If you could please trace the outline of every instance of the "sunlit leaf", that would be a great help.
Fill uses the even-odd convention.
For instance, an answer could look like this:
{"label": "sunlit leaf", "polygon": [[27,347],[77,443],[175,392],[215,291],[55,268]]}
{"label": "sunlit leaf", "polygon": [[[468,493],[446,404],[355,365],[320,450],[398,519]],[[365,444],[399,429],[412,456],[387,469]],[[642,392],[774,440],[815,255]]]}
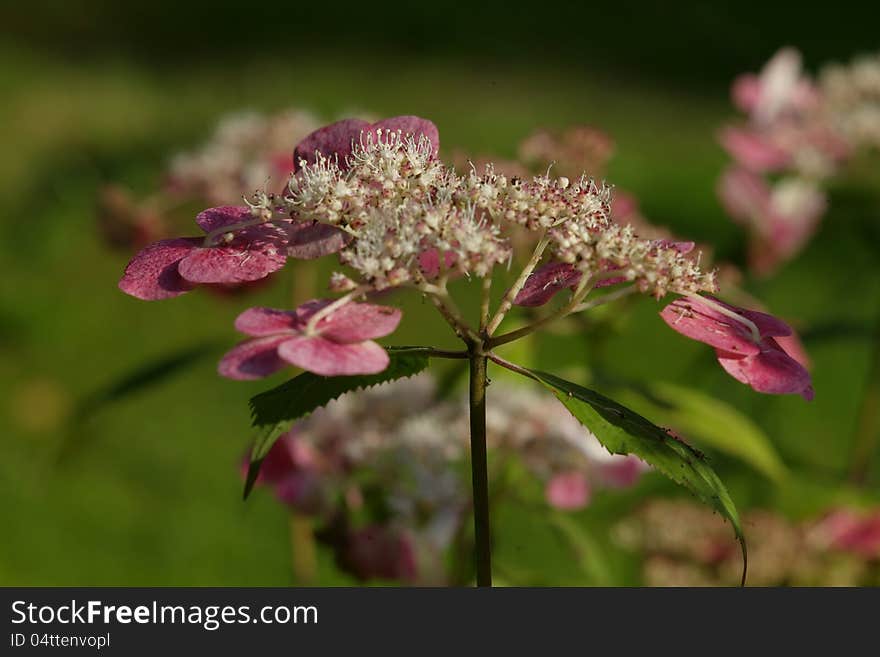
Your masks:
{"label": "sunlit leaf", "polygon": [[577,419],[594,434],[609,451],[616,454],[635,454],[674,481],[686,487],[700,499],[711,506],[730,521],[741,547],[743,556],[743,583],[745,579],[747,559],[746,546],[737,510],[725,487],[702,453],[671,435],[666,431],[628,408],[598,393],[545,372],[534,370],[526,370],[537,380],[549,388]]}
{"label": "sunlit leaf", "polygon": [[741,459],[751,465],[774,481],[779,482],[787,476],[788,472],[766,434],[750,419],[735,408],[724,402],[694,389],[669,383],[655,383],[645,386],[645,394],[629,390],[620,392],[622,401],[653,418],[658,422],[695,441]]}

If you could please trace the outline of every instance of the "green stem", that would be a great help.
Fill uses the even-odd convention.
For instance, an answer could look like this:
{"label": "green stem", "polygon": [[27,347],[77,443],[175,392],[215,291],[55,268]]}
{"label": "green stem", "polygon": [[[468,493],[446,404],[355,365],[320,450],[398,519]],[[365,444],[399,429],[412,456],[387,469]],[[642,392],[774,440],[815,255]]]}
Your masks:
{"label": "green stem", "polygon": [[491,552],[486,428],[486,404],[485,395],[487,380],[487,358],[478,345],[473,345],[470,350],[470,384],[469,391],[471,454],[475,543],[476,581],[478,587],[492,587],[491,569]]}
{"label": "green stem", "polygon": [[296,511],[291,511],[289,521],[291,544],[291,562],[294,579],[297,585],[302,586],[314,585],[317,579],[317,558],[314,532],[311,518]]}

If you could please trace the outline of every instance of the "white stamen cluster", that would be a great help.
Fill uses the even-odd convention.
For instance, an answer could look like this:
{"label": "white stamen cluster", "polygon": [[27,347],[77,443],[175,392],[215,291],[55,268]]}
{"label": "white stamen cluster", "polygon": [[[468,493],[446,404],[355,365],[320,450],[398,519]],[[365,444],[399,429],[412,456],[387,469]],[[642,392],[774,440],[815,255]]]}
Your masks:
{"label": "white stamen cluster", "polygon": [[490,164],[482,173],[473,168],[462,176],[436,159],[429,141],[381,131],[376,138],[369,133],[356,144],[345,165],[317,154],[314,164],[303,162],[301,172],[291,178],[284,208],[296,219],[317,221],[338,227],[354,238],[340,254],[342,262],[357,271],[368,285],[378,289],[401,284],[442,278],[451,273],[487,277],[495,266],[507,262],[511,256],[511,234],[519,227],[549,237],[551,256],[576,265],[589,276],[618,267],[622,277],[637,283],[641,291],[661,297],[669,291],[684,293],[715,290],[714,275],[702,272],[697,263],[666,244],[638,238],[631,228],[620,227],[611,220],[611,187],[582,177],[579,181],[541,176],[526,180],[497,175]]}
{"label": "white stamen cluster", "polygon": [[880,148],[880,53],[856,58],[848,65],[829,65],[821,72],[820,81],[831,120],[852,145],[857,146]]}

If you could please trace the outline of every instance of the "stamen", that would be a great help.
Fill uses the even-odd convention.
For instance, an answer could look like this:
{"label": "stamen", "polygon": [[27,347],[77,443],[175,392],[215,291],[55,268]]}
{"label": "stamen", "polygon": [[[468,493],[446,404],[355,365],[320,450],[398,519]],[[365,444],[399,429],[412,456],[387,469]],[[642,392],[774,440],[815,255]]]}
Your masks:
{"label": "stamen", "polygon": [[687,294],[686,296],[692,300],[701,303],[749,328],[752,335],[753,341],[757,344],[761,343],[762,337],[758,328],[754,322],[743,316],[704,296],[696,294]]}

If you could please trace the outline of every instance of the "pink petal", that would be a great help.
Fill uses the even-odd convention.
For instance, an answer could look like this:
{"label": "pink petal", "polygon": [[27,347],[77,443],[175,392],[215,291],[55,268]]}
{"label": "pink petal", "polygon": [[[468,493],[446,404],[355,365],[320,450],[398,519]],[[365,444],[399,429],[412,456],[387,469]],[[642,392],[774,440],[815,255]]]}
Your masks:
{"label": "pink petal", "polygon": [[319,223],[297,222],[291,225],[287,245],[287,255],[294,258],[303,259],[314,259],[337,252],[345,246],[349,239],[348,235],[341,230],[332,226]]}
{"label": "pink petal", "polygon": [[317,472],[310,470],[301,470],[287,475],[275,485],[275,493],[277,498],[285,504],[307,514],[313,514],[318,513],[323,505],[324,499],[322,483],[323,479]]}
{"label": "pink petal", "polygon": [[875,559],[880,557],[880,513],[875,512],[871,514],[862,516],[845,509],[841,509],[832,512],[826,518],[821,521],[814,531],[824,538],[824,542],[834,549],[855,553],[860,555],[867,559]]}
{"label": "pink petal", "polygon": [[761,91],[761,85],[757,76],[753,74],[743,74],[734,79],[731,89],[731,96],[736,107],[746,113],[751,113],[757,106],[760,99]]}
{"label": "pink petal", "polygon": [[680,298],[666,306],[660,314],[664,321],[674,330],[692,339],[700,341],[729,353],[741,356],[760,353],[760,349],[754,342],[750,329],[745,325],[701,303],[684,298]]}
{"label": "pink petal", "polygon": [[328,157],[336,156],[340,168],[347,169],[347,158],[351,155],[353,143],[359,143],[366,133],[377,134],[378,129],[385,131],[401,131],[403,135],[419,136],[424,135],[432,145],[435,155],[439,150],[439,135],[436,126],[430,121],[414,116],[397,116],[371,124],[359,119],[346,119],[319,129],[304,138],[296,147],[294,151],[295,170],[299,171],[301,159],[312,165],[315,160],[315,152],[317,151]]}
{"label": "pink petal", "polygon": [[630,223],[629,220],[632,216],[637,214],[639,209],[637,200],[635,196],[627,192],[616,189],[611,201],[612,215],[617,223],[623,224]]}
{"label": "pink petal", "polygon": [[[628,281],[624,275],[619,277],[615,277],[603,279],[596,282],[594,286],[597,289],[613,286]],[[623,269],[623,267],[618,266],[605,262],[600,265],[600,271],[604,273],[607,272],[611,272]]]}
{"label": "pink petal", "polygon": [[591,496],[590,486],[584,474],[575,470],[554,475],[547,483],[545,490],[545,498],[550,505],[558,509],[571,510],[583,508],[589,503]]}
{"label": "pink petal", "polygon": [[221,207],[209,208],[199,213],[196,218],[196,223],[207,233],[226,226],[247,221],[253,218],[248,207],[244,206],[219,206]]}
{"label": "pink petal", "polygon": [[765,171],[777,171],[790,163],[790,155],[784,150],[775,145],[758,133],[750,130],[738,128],[728,128],[722,131],[720,138],[721,143],[734,159],[748,170],[760,172]]}
{"label": "pink petal", "polygon": [[309,164],[314,164],[316,151],[331,159],[335,154],[340,168],[346,168],[346,159],[351,155],[353,143],[359,143],[362,133],[370,128],[370,124],[360,119],[346,119],[321,128],[306,136],[295,148],[293,158],[296,172],[301,168],[300,161],[304,160]]}
{"label": "pink petal", "polygon": [[[431,279],[436,278],[440,272],[440,261],[438,249],[433,248],[422,252],[418,255],[419,266],[426,278]],[[450,251],[444,252],[445,265],[447,269],[456,263],[456,254]]]}
{"label": "pink petal", "polygon": [[760,353],[742,357],[716,348],[717,355],[720,365],[734,378],[760,392],[771,394],[799,394],[809,401],[814,397],[810,376],[806,369],[786,353],[772,337],[762,340]]}
{"label": "pink petal", "polygon": [[143,300],[156,300],[175,297],[191,289],[192,285],[181,277],[177,264],[202,242],[200,238],[177,238],[157,242],[142,249],[128,264],[118,285],[121,290],[130,295]]}
{"label": "pink petal", "polygon": [[760,123],[770,123],[776,119],[784,112],[789,109],[796,109],[797,105],[795,96],[802,85],[802,66],[800,53],[792,48],[782,48],[764,65],[759,77],[759,98],[753,114],[755,120]]}
{"label": "pink petal", "polygon": [[811,369],[811,359],[799,337],[795,332],[787,336],[776,336],[776,341],[783,350],[806,369]]}
{"label": "pink petal", "polygon": [[691,241],[679,241],[667,239],[658,239],[653,241],[654,246],[659,249],[672,249],[683,255],[690,253],[696,246],[695,242]]}
{"label": "pink petal", "polygon": [[351,532],[343,549],[342,562],[346,570],[362,580],[378,579],[388,579],[410,581],[414,580],[418,573],[415,547],[407,534],[384,525],[370,525]]}
{"label": "pink petal", "polygon": [[218,371],[221,376],[237,380],[247,380],[263,378],[287,366],[286,362],[278,356],[278,347],[286,340],[291,339],[289,335],[277,335],[253,339],[242,342],[224,355],[218,366]]}
{"label": "pink petal", "polygon": [[292,154],[288,152],[286,153],[276,153],[269,158],[274,176],[279,180],[284,182],[286,187],[287,179],[295,170]]}
{"label": "pink petal", "polygon": [[[316,330],[324,337],[337,343],[355,343],[382,337],[391,333],[397,328],[402,315],[400,310],[392,307],[362,303],[348,303],[319,321]],[[307,322],[315,312],[327,305],[328,300],[322,300],[305,303],[297,309],[297,314],[303,324]]]}
{"label": "pink petal", "polygon": [[762,337],[779,337],[792,335],[793,331],[789,325],[780,319],[772,315],[759,311],[741,308],[727,303],[711,296],[706,296],[712,301],[752,321],[757,327]]}
{"label": "pink petal", "polygon": [[295,312],[278,310],[264,307],[254,307],[244,311],[235,319],[235,327],[237,331],[255,337],[261,337],[294,331],[299,323]]}
{"label": "pink petal", "polygon": [[642,474],[648,469],[648,465],[640,459],[631,455],[613,458],[613,459],[601,464],[601,477],[604,484],[610,487],[617,488],[627,488],[633,486]]}
{"label": "pink petal", "polygon": [[753,222],[757,220],[766,213],[770,202],[770,190],[764,179],[749,171],[738,166],[725,171],[718,183],[717,193],[728,215],[732,218],[744,223]]}
{"label": "pink petal", "polygon": [[582,277],[582,273],[569,263],[546,263],[535,269],[526,281],[523,287],[514,299],[514,304],[519,306],[532,307],[544,305],[558,292],[563,289],[576,287]]}
{"label": "pink petal", "polygon": [[191,283],[216,284],[238,283],[258,280],[282,268],[286,262],[286,256],[270,245],[265,245],[259,248],[244,248],[234,244],[227,246],[215,246],[195,249],[179,263],[179,274]]}
{"label": "pink petal", "polygon": [[[260,467],[259,475],[256,480],[256,485],[273,484],[281,480],[296,469],[292,447],[293,441],[300,442],[288,432],[279,437],[266,455]],[[249,456],[245,456],[243,466],[243,477],[247,475],[249,460]]]}
{"label": "pink petal", "polygon": [[382,120],[373,124],[370,128],[372,132],[376,133],[378,129],[395,132],[399,130],[404,137],[411,136],[417,140],[420,136],[424,135],[431,144],[435,155],[439,152],[439,133],[436,125],[432,122],[426,119],[411,115],[403,115]]}
{"label": "pink petal", "polygon": [[795,182],[790,181],[777,184],[772,193],[770,205],[761,227],[763,234],[775,252],[786,260],[798,252],[815,232],[819,221],[827,206],[825,194],[814,185],[799,181]]}
{"label": "pink petal", "polygon": [[370,341],[348,344],[340,344],[319,336],[302,336],[285,339],[278,348],[278,354],[286,361],[308,371],[324,376],[371,374],[383,371],[389,364],[388,353],[377,343]]}
{"label": "pink petal", "polygon": [[750,320],[756,325],[762,337],[783,337],[792,335],[793,332],[790,326],[782,320],[769,314],[758,311],[738,308],[715,299],[716,302],[720,303]]}

